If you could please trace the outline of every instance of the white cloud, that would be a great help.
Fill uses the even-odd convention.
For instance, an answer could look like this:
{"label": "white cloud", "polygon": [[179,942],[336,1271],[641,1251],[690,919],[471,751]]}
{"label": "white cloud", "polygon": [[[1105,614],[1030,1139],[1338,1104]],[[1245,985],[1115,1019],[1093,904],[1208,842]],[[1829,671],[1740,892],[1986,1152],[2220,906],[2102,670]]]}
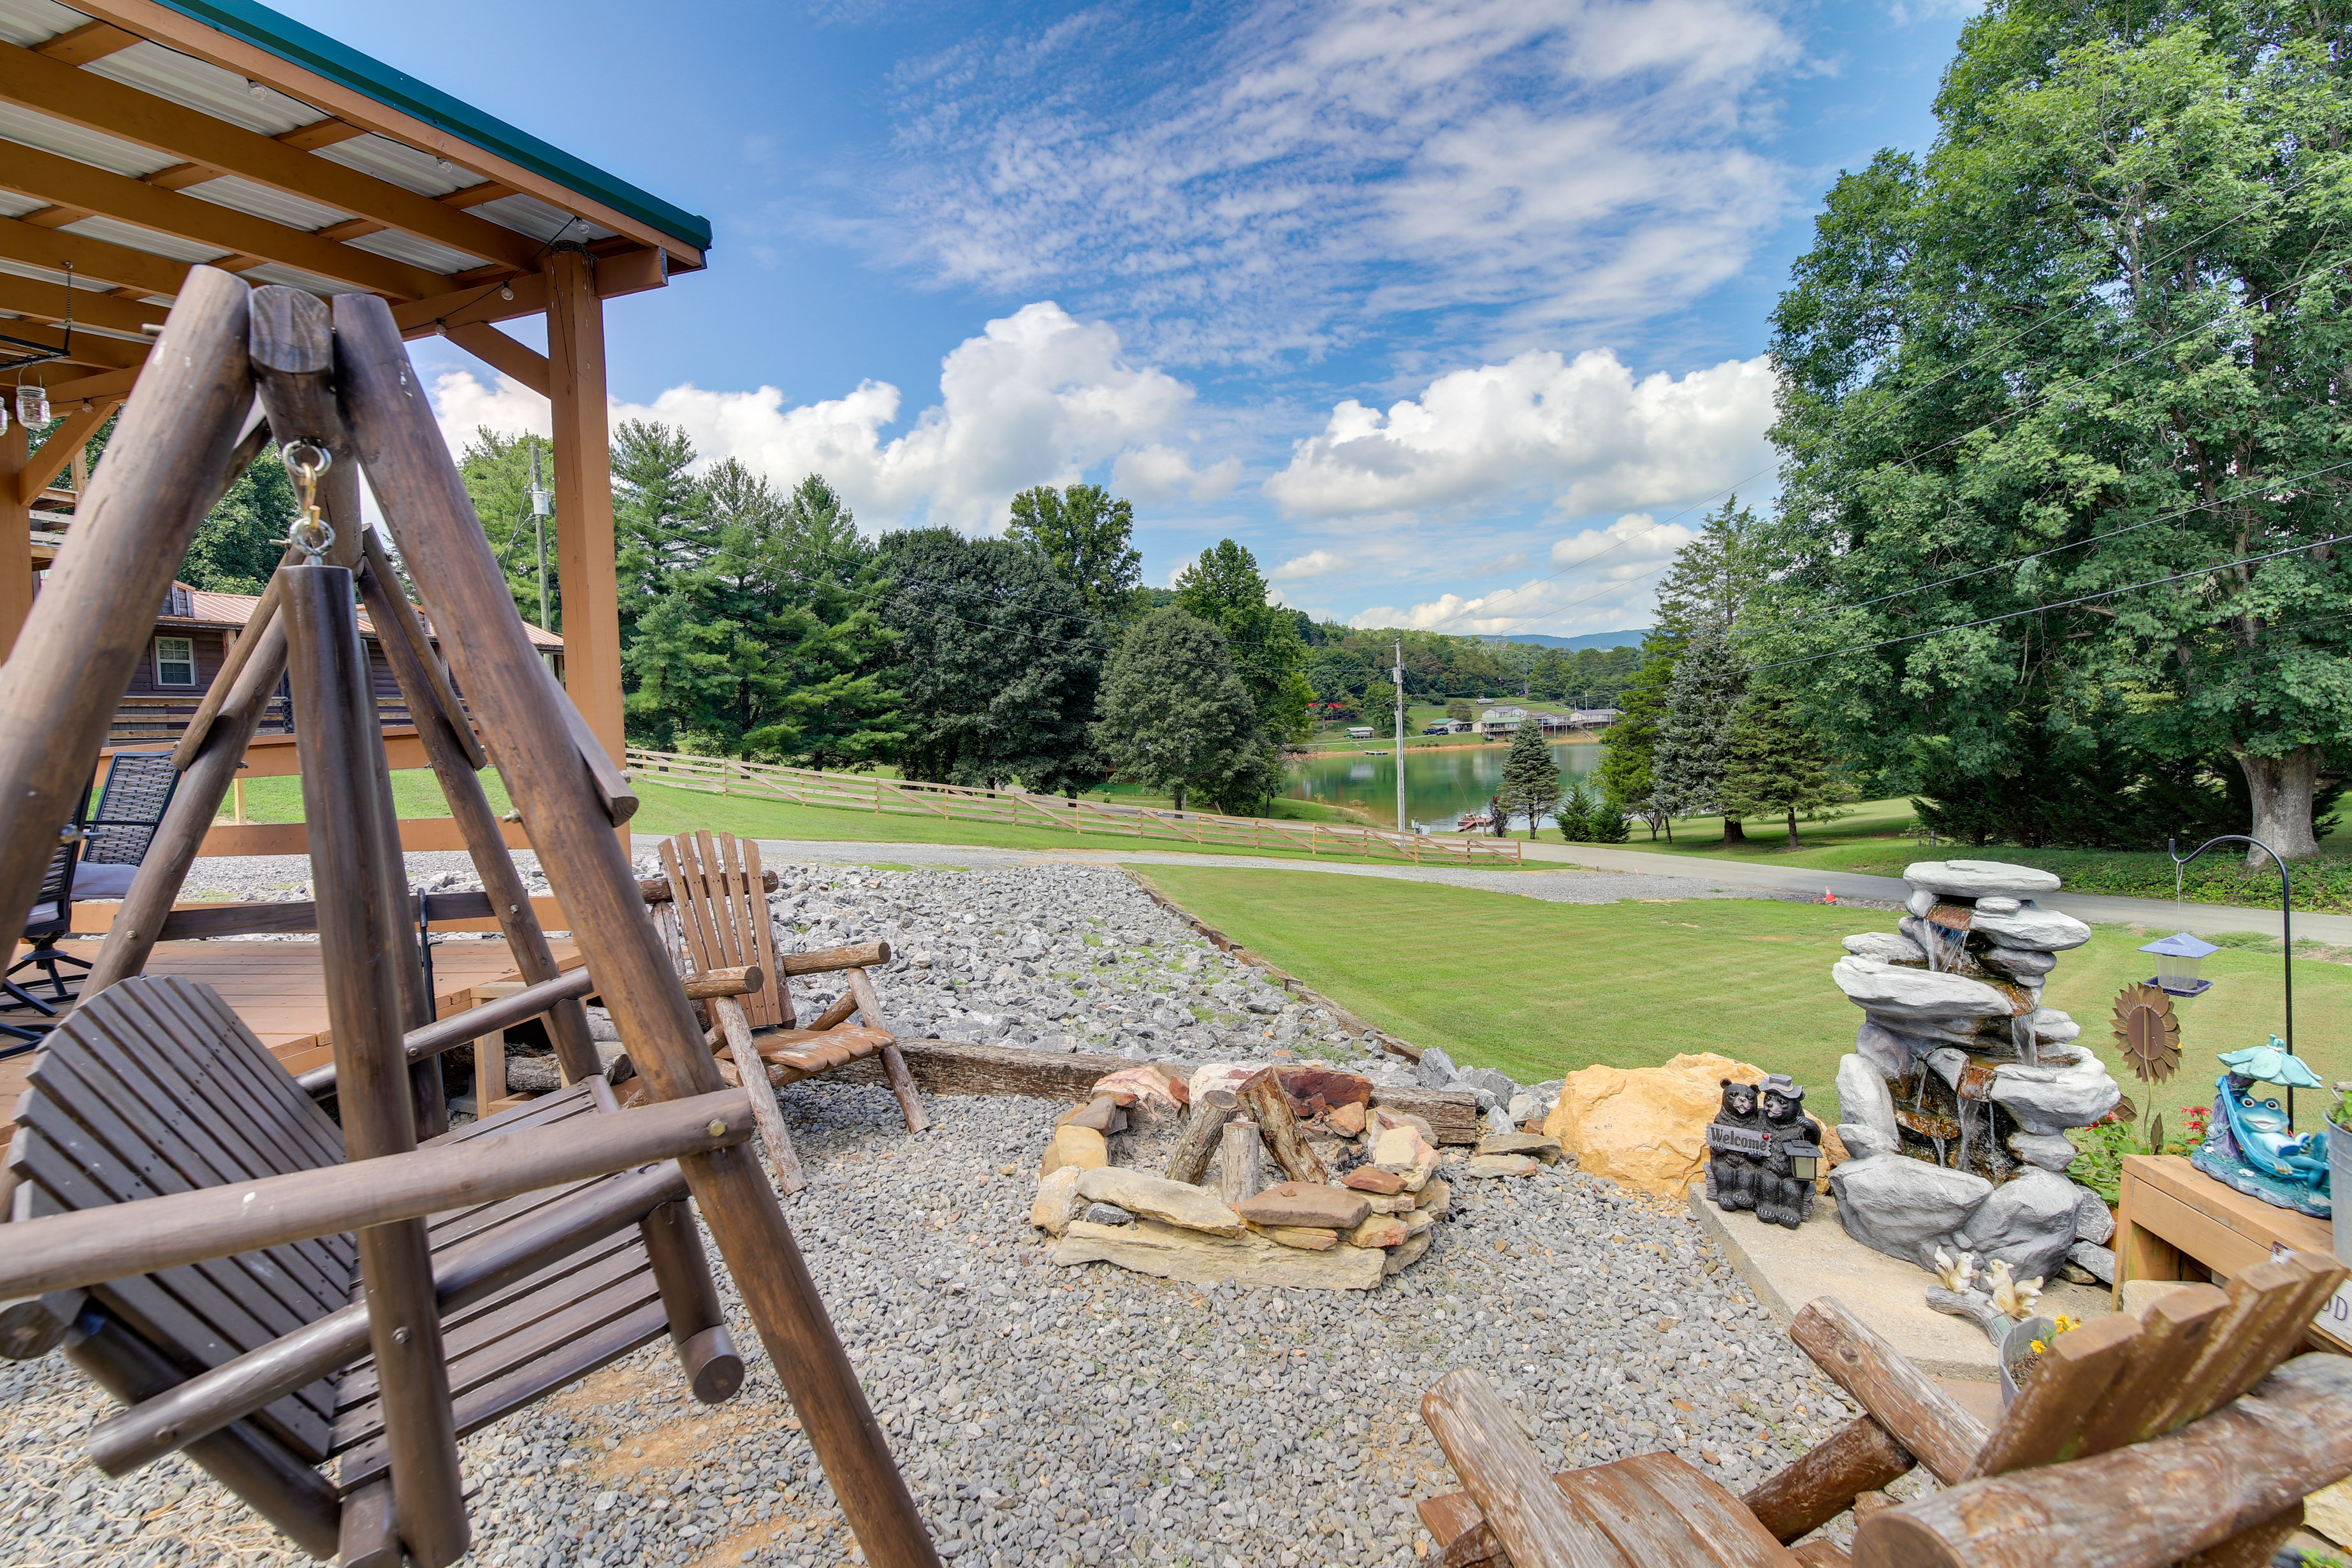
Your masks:
{"label": "white cloud", "polygon": [[1697,519],[1669,519],[1662,523],[1644,512],[1624,514],[1604,528],[1587,528],[1554,542],[1549,554],[1553,574],[1470,598],[1450,593],[1407,606],[1380,605],[1360,612],[1350,619],[1354,626],[1439,629],[1456,635],[1496,635],[1524,630],[1567,636],[1584,631],[1620,629],[1645,624],[1654,613],[1655,578],[1682,547],[1698,536]]}
{"label": "white cloud", "polygon": [[1354,561],[1328,550],[1318,549],[1280,563],[1268,574],[1272,579],[1281,581],[1307,580],[1352,569],[1357,564]]}
{"label": "white cloud", "polygon": [[[1068,484],[1106,461],[1137,496],[1185,493],[1202,500],[1231,489],[1241,471],[1232,458],[1202,468],[1161,438],[1174,435],[1195,400],[1192,388],[1158,368],[1130,365],[1108,324],[1079,322],[1052,302],[1039,302],[994,321],[944,357],[939,403],[923,410],[903,434],[885,438],[903,405],[897,386],[869,380],[844,396],[788,408],[778,388],[728,392],[681,384],[640,405],[613,401],[610,417],[657,420],[684,426],[705,459],[734,457],[783,486],[820,472],[840,489],[868,525],[926,521],[982,531],[1003,523],[1012,494],[1033,484]],[[502,376],[493,387],[463,371],[445,374],[434,388],[443,429],[455,449],[478,424],[510,432],[548,429],[546,400]]]}
{"label": "white cloud", "polygon": [[1470,305],[1497,309],[1525,331],[1559,321],[1627,320],[1683,304],[1738,270],[1788,198],[1785,170],[1748,147],[1770,111],[1765,84],[1801,64],[1800,49],[1769,0],[1263,0],[1247,11],[1196,11],[1192,21],[1102,8],[1063,18],[1032,37],[989,37],[902,69],[894,216],[840,225],[950,281],[1000,290],[1052,287],[1126,321],[1156,354],[1189,363],[1259,360],[1287,352],[1316,353],[1403,313]]}
{"label": "white cloud", "polygon": [[1172,447],[1156,444],[1121,453],[1112,463],[1112,487],[1132,500],[1153,501],[1182,495],[1195,501],[1213,500],[1231,491],[1240,479],[1243,468],[1239,458],[1228,458],[1204,469],[1195,469],[1187,455]]}
{"label": "white cloud", "polygon": [[1332,517],[1459,507],[1531,491],[1548,492],[1561,517],[1690,500],[1740,482],[1772,465],[1764,434],[1773,417],[1772,375],[1767,358],[1728,362],[1676,378],[1659,373],[1637,382],[1612,351],[1599,349],[1568,360],[1554,352],[1529,352],[1500,364],[1451,373],[1432,382],[1419,398],[1397,402],[1384,414],[1351,399],[1336,405],[1322,433],[1297,442],[1289,466],[1265,481],[1265,492],[1293,514]]}

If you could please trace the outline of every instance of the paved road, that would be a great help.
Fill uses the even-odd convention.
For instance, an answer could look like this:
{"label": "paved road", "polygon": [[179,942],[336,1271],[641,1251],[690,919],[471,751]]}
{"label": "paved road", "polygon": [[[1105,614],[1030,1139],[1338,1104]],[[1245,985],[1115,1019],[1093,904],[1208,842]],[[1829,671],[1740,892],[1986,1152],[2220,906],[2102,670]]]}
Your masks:
{"label": "paved road", "polygon": [[[1820,898],[1826,889],[1842,900],[1900,904],[1910,890],[1899,879],[1592,847],[1522,843],[1528,870],[1510,871],[1306,862],[1285,858],[1141,850],[1041,851],[942,845],[761,840],[762,853],[806,863],[892,862],[909,865],[1013,866],[1044,861],[1264,868],[1429,882],[1514,893],[1556,901],[1596,903],[1625,899],[1745,896]],[[2140,924],[2167,931],[2281,932],[2280,910],[2061,892],[2036,900],[2091,923]],[[2352,916],[2297,912],[2293,922],[2295,937],[2352,946]],[[635,852],[650,855],[658,839],[639,835]]]}
{"label": "paved road", "polygon": [[[1654,875],[1677,869],[1686,877],[1704,865],[1704,875],[1721,885],[1809,893],[1817,899],[1826,889],[1840,897],[1899,902],[1908,896],[1908,887],[1898,879],[1584,846],[1552,846],[1538,842],[1522,845],[1528,861],[1561,862]],[[2274,906],[2264,909],[2063,892],[2037,898],[2037,903],[2066,912],[2090,923],[2137,924],[2204,933],[2252,930],[2273,936],[2281,934],[2281,911]],[[2293,917],[2294,936],[2352,945],[2352,916],[2298,912]]]}

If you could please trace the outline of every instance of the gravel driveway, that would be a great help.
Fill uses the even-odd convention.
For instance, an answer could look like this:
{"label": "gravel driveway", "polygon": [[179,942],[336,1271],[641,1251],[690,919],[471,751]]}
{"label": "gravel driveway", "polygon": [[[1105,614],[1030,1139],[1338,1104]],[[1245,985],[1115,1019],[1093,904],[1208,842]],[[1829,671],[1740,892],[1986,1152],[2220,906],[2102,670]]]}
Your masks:
{"label": "gravel driveway", "polygon": [[[933,1099],[934,1130],[910,1137],[886,1091],[817,1080],[782,1096],[810,1185],[783,1206],[944,1556],[992,1568],[1133,1563],[1204,1565],[1407,1564],[1422,1542],[1412,1500],[1456,1485],[1415,1415],[1420,1392],[1453,1366],[1478,1368],[1519,1408],[1556,1468],[1668,1447],[1740,1491],[1855,1414],[1792,1346],[1690,1220],[1564,1169],[1510,1183],[1455,1182],[1455,1205],[1429,1258],[1368,1294],[1198,1289],[1099,1265],[1054,1266],[1025,1223],[1035,1159],[1058,1105],[1015,1099]],[[686,1397],[667,1344],[656,1344],[465,1443],[479,1564],[834,1564],[855,1561],[835,1502],[722,1273],[733,1328],[751,1371],[735,1401],[706,1408]],[[57,1356],[0,1366],[0,1523],[20,1564],[299,1563],[231,1499],[178,1458],[115,1482],[79,1464],[80,1436],[108,1405]]]}

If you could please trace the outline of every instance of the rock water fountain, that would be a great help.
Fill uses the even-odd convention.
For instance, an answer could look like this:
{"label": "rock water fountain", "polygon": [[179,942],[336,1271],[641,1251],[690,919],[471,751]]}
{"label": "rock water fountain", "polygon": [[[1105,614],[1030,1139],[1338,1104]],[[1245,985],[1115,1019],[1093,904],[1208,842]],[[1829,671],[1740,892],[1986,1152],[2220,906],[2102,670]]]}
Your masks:
{"label": "rock water fountain", "polygon": [[1842,1226],[1858,1242],[1935,1271],[1939,1250],[1949,1259],[1969,1253],[2020,1279],[2053,1279],[2070,1265],[2105,1283],[2113,1279],[2112,1217],[2100,1197],[2063,1174],[2077,1153],[2065,1131],[2098,1121],[2116,1106],[2122,1091],[2094,1054],[2075,1044],[2082,1029],[2065,1013],[2042,1005],[2041,992],[2061,952],[2087,942],[2090,928],[2063,913],[2035,907],[2034,896],[2057,890],[2059,878],[2032,868],[1984,860],[1916,862],[1904,873],[1912,891],[1899,931],[1850,935],[1832,979],[1865,1015],[1853,1052],[1843,1058],[1836,1081],[1843,1120],[1836,1131],[1852,1157],[1830,1173]]}

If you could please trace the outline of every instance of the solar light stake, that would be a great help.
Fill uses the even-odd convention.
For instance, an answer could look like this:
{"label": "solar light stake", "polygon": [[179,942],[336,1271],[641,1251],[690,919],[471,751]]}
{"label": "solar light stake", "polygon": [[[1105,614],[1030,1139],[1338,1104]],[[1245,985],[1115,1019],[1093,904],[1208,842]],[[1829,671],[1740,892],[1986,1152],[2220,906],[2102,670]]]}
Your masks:
{"label": "solar light stake", "polygon": [[[2294,1057],[2292,988],[2291,875],[2284,858],[2264,842],[2245,835],[2222,835],[2210,839],[2186,857],[2178,855],[2173,838],[2168,837],[2168,854],[2176,865],[2176,901],[2179,902],[2179,877],[2184,868],[2217,844],[2231,842],[2243,843],[2262,849],[2278,868],[2282,882],[2283,989],[2284,1019],[2284,1038],[2288,1057]],[[2288,1084],[2286,1107],[2290,1131],[2294,1124],[2294,1086]]]}

